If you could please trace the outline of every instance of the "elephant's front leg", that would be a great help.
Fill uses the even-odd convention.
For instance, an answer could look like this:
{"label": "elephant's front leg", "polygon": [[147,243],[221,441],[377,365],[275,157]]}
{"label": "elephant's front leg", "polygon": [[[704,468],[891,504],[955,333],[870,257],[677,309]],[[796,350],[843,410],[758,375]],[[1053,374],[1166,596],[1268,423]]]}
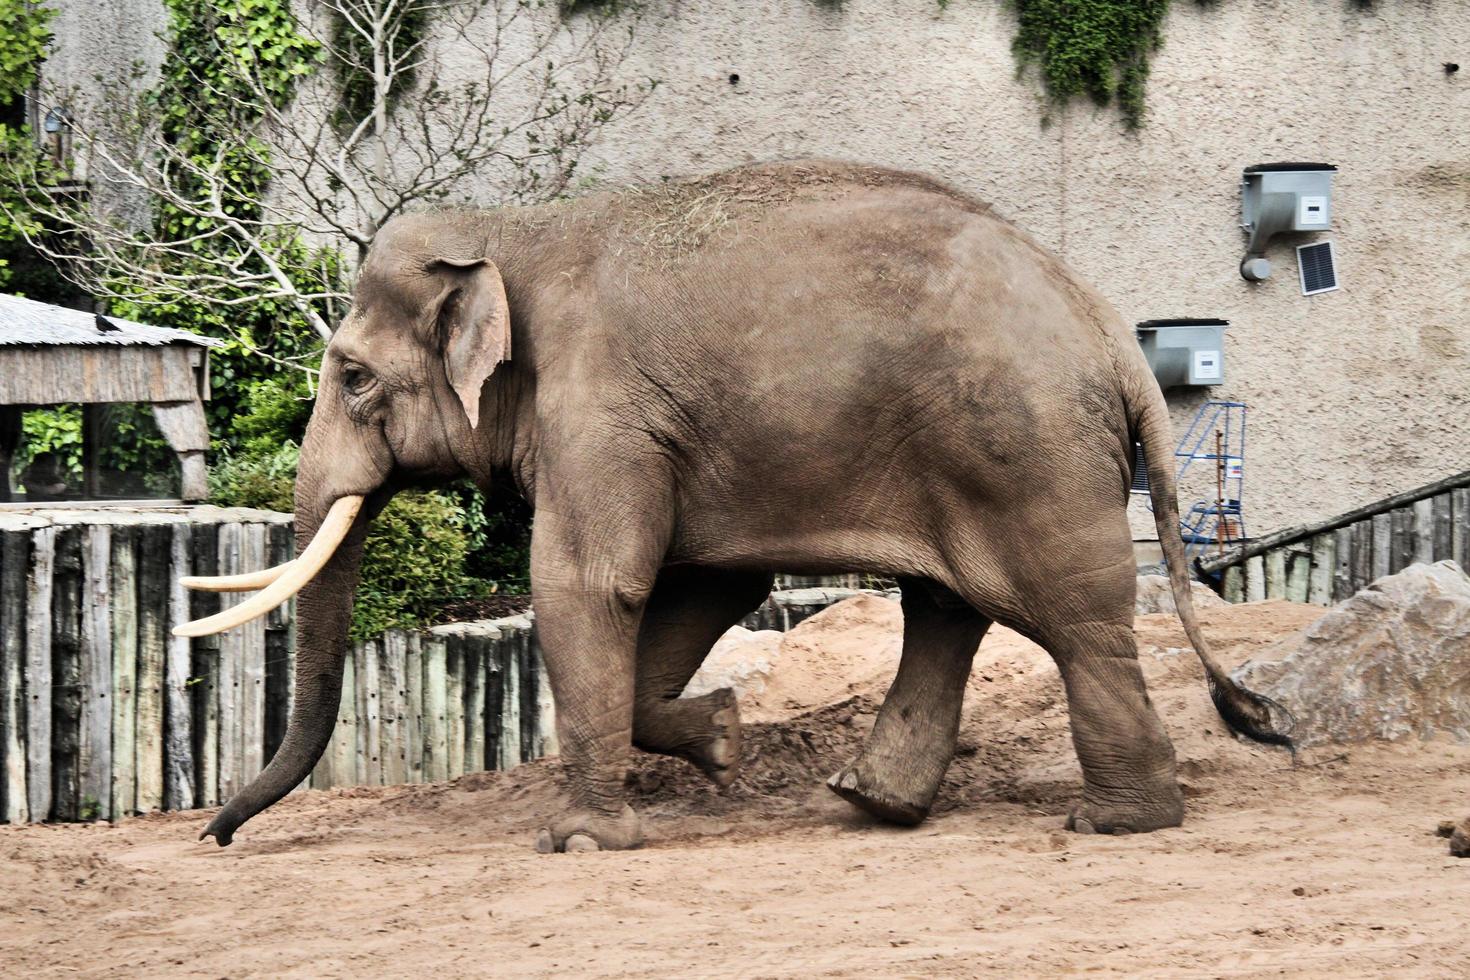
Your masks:
{"label": "elephant's front leg", "polygon": [[643,616],[638,643],[633,744],[645,751],[687,758],[720,787],[735,780],[740,752],[740,723],[736,695],[727,687],[692,698],[679,697],[719,637],[768,597],[774,577],[769,573],[729,570],[696,566],[674,566],[661,571]]}
{"label": "elephant's front leg", "polygon": [[556,703],[561,762],[568,778],[572,809],[539,832],[536,848],[542,852],[634,848],[643,842],[639,817],[625,801],[624,784],[632,743],[637,635],[644,607],[652,590],[664,547],[662,536],[650,531],[650,519],[605,508],[599,514],[538,507],[532,541],[532,582],[538,637]]}

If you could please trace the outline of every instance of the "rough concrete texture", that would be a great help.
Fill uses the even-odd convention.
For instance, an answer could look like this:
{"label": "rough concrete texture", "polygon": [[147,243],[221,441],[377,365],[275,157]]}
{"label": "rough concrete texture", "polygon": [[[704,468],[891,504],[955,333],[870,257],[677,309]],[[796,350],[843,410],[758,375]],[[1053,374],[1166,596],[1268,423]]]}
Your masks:
{"label": "rough concrete texture", "polygon": [[1245,663],[1234,675],[1250,688],[1280,701],[1298,716],[1297,736],[1301,745],[1447,735],[1461,742],[1470,741],[1470,577],[1448,560],[1431,565],[1417,564],[1373,583],[1264,655],[1265,659]]}
{"label": "rough concrete texture", "polygon": [[[1135,615],[1162,613],[1177,613],[1177,608],[1168,578],[1164,575],[1139,575],[1137,581],[1137,589],[1135,601]],[[1224,600],[1201,582],[1191,582],[1191,601],[1196,609],[1226,604]]]}

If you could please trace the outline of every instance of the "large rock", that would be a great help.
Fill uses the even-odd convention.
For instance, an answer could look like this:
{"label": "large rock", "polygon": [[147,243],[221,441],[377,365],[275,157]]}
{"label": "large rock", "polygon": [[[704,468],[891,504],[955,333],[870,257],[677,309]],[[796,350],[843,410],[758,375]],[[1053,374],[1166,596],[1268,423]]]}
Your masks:
{"label": "large rock", "polygon": [[[1177,609],[1167,575],[1150,574],[1138,576],[1135,604],[1135,615],[1164,613],[1175,614]],[[1191,582],[1191,601],[1196,609],[1225,605],[1226,601],[1200,582]]]}
{"label": "large rock", "polygon": [[695,697],[725,687],[732,688],[741,702],[748,702],[762,694],[771,675],[784,634],[774,630],[753,631],[736,625],[725,633],[716,643],[684,690],[682,697]]}
{"label": "large rock", "polygon": [[1470,741],[1470,579],[1455,563],[1446,561],[1431,565],[1417,564],[1371,584],[1271,651],[1280,657],[1268,662],[1247,662],[1234,674],[1239,681],[1289,707],[1298,717],[1297,739],[1301,745],[1449,735],[1462,742]]}

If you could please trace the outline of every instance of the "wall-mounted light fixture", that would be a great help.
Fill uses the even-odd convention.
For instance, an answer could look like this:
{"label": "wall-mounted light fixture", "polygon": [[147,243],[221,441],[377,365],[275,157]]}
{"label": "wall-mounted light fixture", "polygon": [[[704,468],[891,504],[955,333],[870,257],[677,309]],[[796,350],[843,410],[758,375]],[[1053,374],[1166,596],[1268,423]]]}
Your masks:
{"label": "wall-mounted light fixture", "polygon": [[1246,253],[1241,262],[1240,273],[1246,281],[1262,281],[1270,276],[1271,266],[1265,255],[1270,238],[1287,231],[1304,232],[1329,230],[1331,216],[1331,179],[1337,168],[1329,163],[1274,163],[1257,165],[1245,168],[1241,185],[1242,201],[1242,226],[1249,236]]}
{"label": "wall-mounted light fixture", "polygon": [[1184,386],[1210,386],[1224,384],[1223,335],[1229,321],[1215,318],[1187,318],[1150,320],[1137,323],[1135,331],[1151,370],[1162,389]]}

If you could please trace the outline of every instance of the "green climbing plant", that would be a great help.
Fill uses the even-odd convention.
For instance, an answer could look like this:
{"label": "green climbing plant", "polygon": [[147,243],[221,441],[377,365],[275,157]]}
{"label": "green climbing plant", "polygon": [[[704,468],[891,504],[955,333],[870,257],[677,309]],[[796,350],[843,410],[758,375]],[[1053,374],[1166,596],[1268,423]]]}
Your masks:
{"label": "green climbing plant", "polygon": [[1050,101],[1057,105],[1084,93],[1100,105],[1115,100],[1127,126],[1134,129],[1142,124],[1145,108],[1144,95],[1151,53],[1162,44],[1161,26],[1169,8],[1169,0],[1012,0],[1019,21],[1012,47],[1022,67],[1036,66],[1042,78]]}

